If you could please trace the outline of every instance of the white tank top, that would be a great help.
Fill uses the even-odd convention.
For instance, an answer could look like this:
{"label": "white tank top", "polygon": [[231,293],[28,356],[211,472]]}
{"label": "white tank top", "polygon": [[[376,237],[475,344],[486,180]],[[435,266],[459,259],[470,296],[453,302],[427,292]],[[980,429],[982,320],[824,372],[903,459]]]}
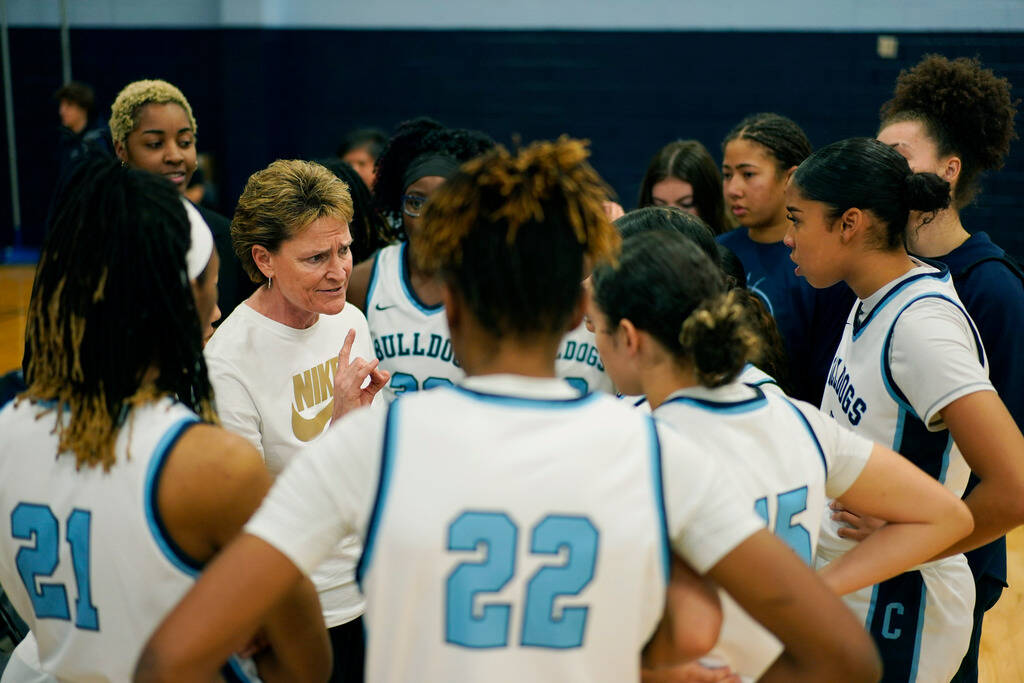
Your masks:
{"label": "white tank top", "polygon": [[[17,482],[17,486],[0,486],[0,581],[37,642],[39,662],[44,672],[65,681],[130,681],[138,656],[158,624],[191,587],[201,567],[179,549],[164,527],[157,505],[157,492],[165,460],[184,430],[198,421],[196,415],[183,405],[166,398],[133,410],[118,435],[115,448],[116,462],[107,473],[102,466],[77,468],[74,454],[57,455],[56,413],[52,410],[37,418],[46,408],[26,400],[9,403],[0,413],[0,482]],[[249,680],[238,662],[232,661],[222,673],[227,680]]]}

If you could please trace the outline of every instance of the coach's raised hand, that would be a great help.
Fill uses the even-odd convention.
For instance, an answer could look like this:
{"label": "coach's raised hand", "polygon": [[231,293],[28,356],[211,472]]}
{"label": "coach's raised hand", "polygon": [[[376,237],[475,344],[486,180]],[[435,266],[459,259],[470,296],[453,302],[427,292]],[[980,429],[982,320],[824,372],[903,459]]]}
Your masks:
{"label": "coach's raised hand", "polygon": [[358,408],[369,405],[378,392],[386,385],[390,378],[390,373],[377,367],[379,362],[376,358],[368,360],[359,357],[349,360],[356,333],[353,328],[347,334],[338,356],[338,365],[334,377],[334,391],[333,420],[337,420],[347,413]]}

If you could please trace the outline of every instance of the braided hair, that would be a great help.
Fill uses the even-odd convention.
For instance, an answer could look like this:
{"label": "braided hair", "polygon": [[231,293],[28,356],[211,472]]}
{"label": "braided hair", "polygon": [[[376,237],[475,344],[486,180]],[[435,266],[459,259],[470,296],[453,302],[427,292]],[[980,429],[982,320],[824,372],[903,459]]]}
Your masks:
{"label": "braided hair", "polygon": [[728,143],[736,139],[743,139],[758,143],[769,151],[776,161],[778,171],[783,172],[799,164],[812,153],[812,147],[806,135],[799,125],[790,119],[775,113],[757,113],[746,117],[727,134],[722,144],[723,151]]}
{"label": "braided hair", "polygon": [[589,164],[586,143],[564,137],[555,142],[536,142],[512,155],[501,146],[465,164],[430,200],[424,214],[425,229],[413,235],[413,246],[426,270],[437,271],[458,291],[482,326],[494,335],[527,336],[565,331],[580,297],[585,257],[595,263],[613,259],[621,239],[602,208],[610,190]]}
{"label": "braided hair", "polygon": [[1014,127],[1014,118],[1019,100],[1011,100],[1009,80],[996,76],[990,69],[984,69],[978,59],[959,58],[951,60],[940,55],[927,55],[914,68],[900,72],[892,99],[882,105],[880,112],[882,127],[905,121],[917,121],[923,124],[928,135],[937,144],[939,156],[957,155],[961,160],[961,168],[954,198],[956,208],[963,208],[972,202],[980,188],[980,173],[989,170],[998,170],[1009,151],[1010,142],[1017,137]]}
{"label": "braided hair", "polygon": [[461,164],[480,155],[494,147],[494,141],[484,133],[465,129],[449,129],[433,119],[421,117],[400,124],[378,159],[376,165],[376,178],[373,189],[376,206],[380,213],[394,225],[401,225],[402,209],[402,197],[406,188],[404,180],[405,172],[412,162],[426,154],[446,155]]}
{"label": "braided hair", "polygon": [[[186,270],[185,256],[190,242],[189,222],[178,192],[162,178],[97,158],[81,164],[58,199],[33,286],[26,329],[26,399],[55,404],[60,453],[74,452],[78,467],[102,465],[107,470],[115,463],[115,440],[132,407],[168,395],[185,404],[207,421],[216,422],[203,354],[199,316]],[[145,378],[155,370],[155,379],[150,383]]]}

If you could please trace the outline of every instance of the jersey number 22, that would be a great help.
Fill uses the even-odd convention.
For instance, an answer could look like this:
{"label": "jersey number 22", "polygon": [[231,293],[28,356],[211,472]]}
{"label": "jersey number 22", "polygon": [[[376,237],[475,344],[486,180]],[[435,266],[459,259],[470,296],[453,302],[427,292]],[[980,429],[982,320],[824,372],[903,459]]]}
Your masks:
{"label": "jersey number 22", "polygon": [[[448,642],[471,648],[490,648],[507,647],[511,604],[487,604],[477,613],[473,605],[478,594],[499,592],[513,578],[515,571],[518,527],[504,512],[466,511],[449,526],[448,550],[453,551],[476,551],[481,544],[486,549],[483,562],[462,562],[448,576],[446,591],[446,638]],[[554,615],[555,599],[560,595],[578,595],[592,580],[597,557],[599,533],[590,520],[583,516],[548,515],[532,528],[530,550],[531,554],[558,555],[563,547],[568,550],[565,564],[541,566],[527,582],[520,641],[522,646],[561,649],[576,648],[582,646],[589,607],[583,606],[563,607],[560,616]]]}

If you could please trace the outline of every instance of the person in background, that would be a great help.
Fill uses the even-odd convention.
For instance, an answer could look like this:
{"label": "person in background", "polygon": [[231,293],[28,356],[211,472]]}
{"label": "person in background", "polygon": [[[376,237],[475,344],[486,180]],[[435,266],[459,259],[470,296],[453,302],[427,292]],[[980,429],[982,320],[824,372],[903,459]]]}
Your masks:
{"label": "person in background", "polygon": [[374,186],[376,174],[376,163],[384,149],[388,139],[384,132],[375,128],[360,128],[348,132],[343,138],[337,149],[336,154],[340,160],[350,165],[360,176],[367,187],[372,190]]}
{"label": "person in background", "polygon": [[775,113],[758,113],[746,117],[727,134],[723,143],[722,175],[724,196],[733,217],[739,224],[738,228],[718,237],[719,242],[734,252],[745,268],[748,290],[760,297],[777,324],[787,353],[790,380],[787,389],[792,396],[816,405],[820,402],[830,364],[843,329],[843,323],[855,297],[845,283],[819,292],[795,275],[788,248],[782,243],[788,227],[784,193],[789,179],[798,165],[811,153],[811,145],[803,130],[792,120]]}
{"label": "person in background", "polygon": [[356,266],[374,256],[377,251],[396,241],[398,236],[395,230],[382,218],[373,202],[373,197],[360,175],[347,163],[335,158],[331,158],[318,161],[348,186],[353,205],[354,214],[349,226],[353,241],[352,248],[353,265]]}
{"label": "person in background", "polygon": [[650,206],[665,206],[674,207],[698,216],[708,225],[714,235],[724,234],[733,228],[726,215],[725,204],[722,193],[722,178],[716,163],[703,145],[695,140],[678,140],[665,146],[652,158],[642,182],[637,207],[642,208]]}
{"label": "person in background", "polygon": [[58,112],[61,124],[59,147],[58,178],[63,179],[73,166],[89,156],[95,155],[109,157],[113,154],[112,143],[110,133],[106,126],[95,120],[95,97],[93,89],[87,84],[76,81],[70,81],[57,90],[53,98],[58,101]]}
{"label": "person in background", "polygon": [[[197,123],[189,102],[178,88],[163,80],[142,80],[127,84],[117,96],[111,109],[110,126],[116,156],[126,165],[161,176],[173,184],[180,193],[184,193],[197,167]],[[218,305],[225,320],[238,304],[252,292],[253,286],[245,274],[231,244],[229,220],[204,206],[200,205],[197,209],[211,229],[220,260]]]}

